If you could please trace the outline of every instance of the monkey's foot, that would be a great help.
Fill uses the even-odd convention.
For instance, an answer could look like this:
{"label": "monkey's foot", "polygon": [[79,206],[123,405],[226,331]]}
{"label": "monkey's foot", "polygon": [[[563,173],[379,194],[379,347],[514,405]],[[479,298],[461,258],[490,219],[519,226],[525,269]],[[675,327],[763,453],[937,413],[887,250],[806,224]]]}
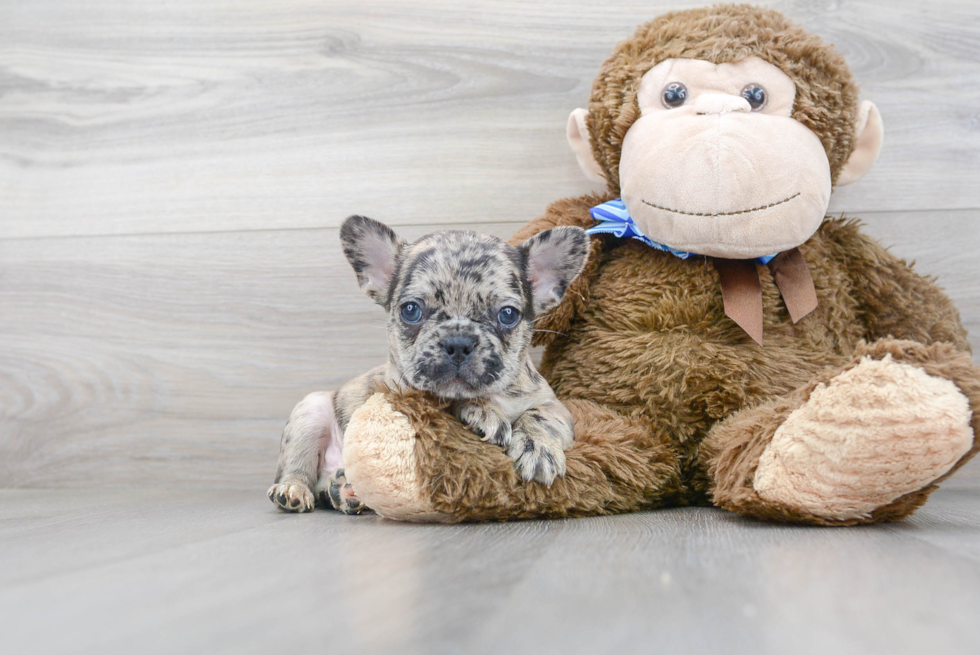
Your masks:
{"label": "monkey's foot", "polygon": [[346,430],[343,455],[346,477],[354,486],[361,501],[383,517],[408,521],[445,521],[448,517],[435,510],[420,473],[415,448],[418,434],[407,416],[394,409],[383,394],[377,393],[354,413]]}
{"label": "monkey's foot", "polygon": [[760,458],[752,486],[761,498],[769,502],[829,519],[863,519],[874,510],[925,487],[944,475],[972,448],[974,438],[969,401],[952,381],[930,375],[918,366],[894,361],[890,354],[882,359],[865,358],[856,366],[817,386],[804,404],[790,414],[777,430]]}
{"label": "monkey's foot", "polygon": [[266,493],[269,498],[281,511],[296,513],[312,512],[314,506],[314,495],[306,485],[298,482],[273,484]]}

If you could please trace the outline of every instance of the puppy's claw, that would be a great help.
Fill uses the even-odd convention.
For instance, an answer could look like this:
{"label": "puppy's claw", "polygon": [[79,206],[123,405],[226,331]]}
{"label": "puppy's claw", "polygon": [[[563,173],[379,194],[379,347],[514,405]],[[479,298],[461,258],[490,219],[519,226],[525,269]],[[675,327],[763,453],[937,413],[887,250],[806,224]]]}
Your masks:
{"label": "puppy's claw", "polygon": [[512,426],[492,405],[484,404],[477,401],[470,401],[456,407],[454,413],[458,419],[462,423],[483,441],[500,446],[506,446],[510,443],[512,436]]}
{"label": "puppy's claw", "polygon": [[314,506],[314,495],[303,483],[276,483],[267,492],[267,497],[282,511],[293,513],[303,513],[312,511]]}
{"label": "puppy's claw", "polygon": [[342,500],[340,496],[340,488],[335,479],[332,479],[328,488],[328,498],[332,506],[339,511],[342,511]]}

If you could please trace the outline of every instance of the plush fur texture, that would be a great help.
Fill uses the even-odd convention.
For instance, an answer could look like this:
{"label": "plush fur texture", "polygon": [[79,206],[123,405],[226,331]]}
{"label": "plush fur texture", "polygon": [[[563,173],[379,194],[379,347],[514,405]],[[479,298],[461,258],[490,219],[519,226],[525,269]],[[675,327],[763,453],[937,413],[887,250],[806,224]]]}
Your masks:
{"label": "plush fur texture", "polygon": [[764,501],[800,508],[817,516],[840,519],[864,516],[908,493],[914,492],[946,473],[974,445],[969,403],[953,382],[927,374],[922,368],[886,357],[882,359],[863,358],[859,364],[814,389],[805,403],[786,418],[761,456],[752,486]]}
{"label": "plush fur texture", "polygon": [[[575,418],[576,442],[566,453],[567,476],[550,487],[520,484],[503,453],[480,443],[430,398],[419,394],[386,393],[387,413],[374,416],[375,427],[398,423],[414,441],[410,456],[417,487],[409,491],[371,479],[376,499],[364,499],[372,506],[418,493],[419,503],[384,515],[396,518],[454,521],[583,516],[683,504],[712,504],[756,518],[822,525],[845,525],[902,519],[923,503],[939,482],[977,453],[980,424],[980,371],[973,363],[958,311],[940,289],[861,231],[857,221],[829,217],[799,249],[808,266],[818,300],[817,308],[794,325],[768,267],[756,267],[762,290],[765,348],[758,345],[726,315],[717,270],[707,258],[680,259],[634,240],[602,235],[592,237],[587,266],[557,307],[536,319],[534,343],[546,346],[541,371]],[[555,225],[594,226],[588,209],[617,196],[621,140],[637,116],[636,91],[641,76],[658,62],[671,57],[702,58],[718,64],[756,56],[781,68],[797,85],[793,116],[821,139],[835,179],[854,148],[857,90],[843,59],[830,47],[771,10],[738,4],[667,14],[643,26],[607,59],[593,88],[589,124],[593,151],[609,182],[609,192],[559,201],[512,237],[514,246]],[[832,415],[825,390],[852,381],[851,407],[867,401],[887,418],[866,426],[874,447],[862,450],[860,430],[827,447],[847,477],[842,485],[820,457],[787,458],[781,439],[767,452],[781,426],[798,429],[801,417]],[[929,435],[935,410],[951,417],[942,433]],[[820,482],[818,501],[793,491]],[[938,400],[924,405],[906,402],[921,390]],[[787,435],[813,449],[825,448],[798,432]],[[781,466],[763,470],[757,490],[755,482],[761,462],[775,459]],[[900,386],[895,393],[879,393],[878,384]],[[890,368],[876,383],[864,374]],[[867,364],[887,361],[899,369]]]}
{"label": "plush fur texture", "polygon": [[906,494],[864,515],[838,518],[828,517],[764,500],[753,487],[754,475],[762,455],[777,430],[791,413],[798,409],[819,385],[826,384],[839,374],[858,366],[863,358],[882,359],[890,355],[894,361],[915,365],[930,375],[952,381],[969,401],[972,414],[971,426],[975,435],[980,426],[980,376],[968,352],[947,343],[935,343],[929,346],[914,342],[886,338],[871,344],[861,341],[844,365],[827,369],[804,387],[787,396],[778,398],[737,413],[714,428],[702,445],[702,458],[709,463],[708,473],[713,484],[713,501],[723,508],[769,520],[801,522],[819,525],[842,526],[904,519],[923,504],[940,483],[975,455],[980,448],[980,440],[975,439],[968,452],[942,475],[920,489]]}
{"label": "plush fur texture", "polygon": [[[448,522],[576,517],[627,512],[685,501],[676,456],[668,432],[651,428],[645,421],[622,416],[587,401],[567,402],[581,435],[566,453],[567,474],[549,486],[522,483],[509,460],[500,449],[490,448],[448,415],[444,406],[422,392],[389,392],[371,399],[352,424],[353,445],[344,447],[347,472],[364,501],[385,517],[401,520]],[[404,455],[406,439],[414,443],[414,452],[407,460]],[[412,469],[405,468],[405,461],[413,462]]]}

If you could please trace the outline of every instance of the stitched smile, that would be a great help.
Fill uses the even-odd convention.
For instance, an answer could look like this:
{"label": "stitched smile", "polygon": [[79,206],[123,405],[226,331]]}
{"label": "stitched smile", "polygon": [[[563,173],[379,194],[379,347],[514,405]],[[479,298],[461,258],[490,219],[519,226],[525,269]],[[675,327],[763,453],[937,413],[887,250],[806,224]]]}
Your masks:
{"label": "stitched smile", "polygon": [[707,217],[712,217],[729,216],[749,213],[773,207],[788,202],[800,195],[800,191],[791,196],[779,201],[750,209],[728,212],[711,213],[701,212],[692,212],[668,208],[643,200],[642,202],[654,208],[674,213],[685,215]]}

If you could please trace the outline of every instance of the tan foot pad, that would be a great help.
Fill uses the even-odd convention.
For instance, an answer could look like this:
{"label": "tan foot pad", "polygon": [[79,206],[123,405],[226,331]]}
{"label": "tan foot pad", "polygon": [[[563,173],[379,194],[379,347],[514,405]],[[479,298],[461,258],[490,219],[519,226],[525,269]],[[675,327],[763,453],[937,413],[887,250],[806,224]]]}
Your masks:
{"label": "tan foot pad", "polygon": [[343,455],[346,478],[363,504],[386,518],[409,521],[435,521],[446,520],[446,516],[434,510],[428,498],[423,494],[415,459],[416,432],[406,416],[397,411],[388,403],[383,394],[377,393],[367,400],[365,404],[354,413],[345,432]]}
{"label": "tan foot pad", "polygon": [[761,498],[825,518],[860,518],[904,495],[919,490],[946,473],[972,446],[974,435],[970,426],[971,414],[967,399],[951,381],[930,376],[918,367],[894,362],[890,355],[881,360],[863,359],[858,365],[815,389],[806,403],[790,415],[777,431],[761,457],[752,485]]}

